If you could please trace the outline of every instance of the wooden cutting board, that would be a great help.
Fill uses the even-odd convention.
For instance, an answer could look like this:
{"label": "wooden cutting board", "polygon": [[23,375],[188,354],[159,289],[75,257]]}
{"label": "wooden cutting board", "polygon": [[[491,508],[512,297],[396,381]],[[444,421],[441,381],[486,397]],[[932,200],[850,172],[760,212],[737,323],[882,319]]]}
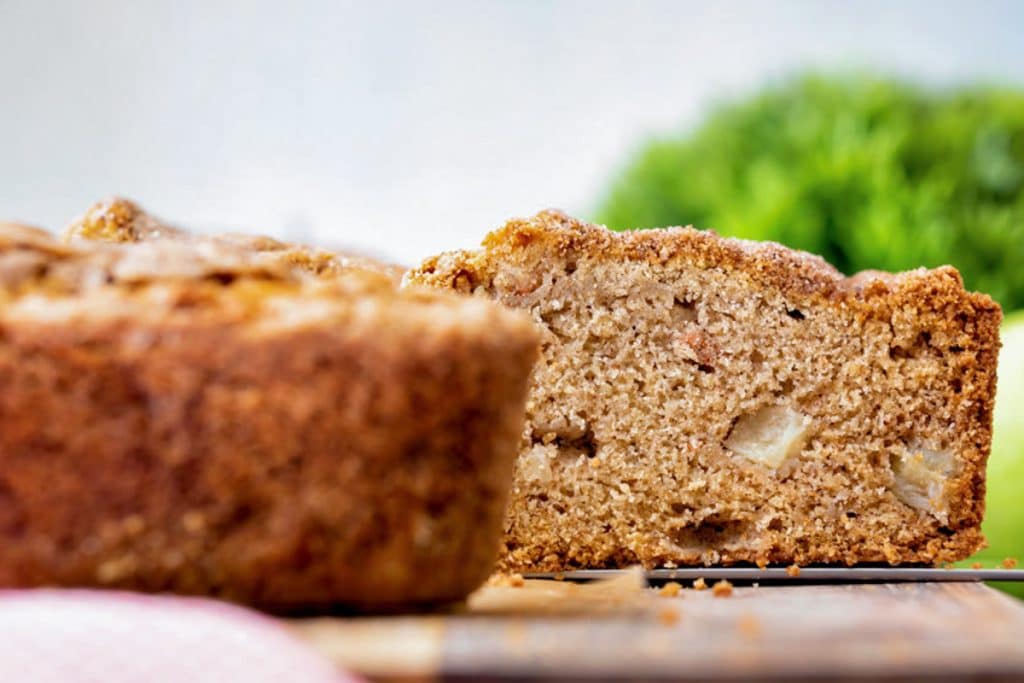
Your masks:
{"label": "wooden cutting board", "polygon": [[736,587],[728,598],[688,587],[672,598],[645,587],[639,575],[631,575],[589,585],[552,581],[527,581],[521,586],[488,586],[473,594],[466,605],[451,614],[378,618],[320,618],[290,622],[299,636],[342,667],[376,680],[458,680],[589,681],[638,680],[699,681],[747,680],[1024,681],[1024,604],[980,583],[925,583]]}

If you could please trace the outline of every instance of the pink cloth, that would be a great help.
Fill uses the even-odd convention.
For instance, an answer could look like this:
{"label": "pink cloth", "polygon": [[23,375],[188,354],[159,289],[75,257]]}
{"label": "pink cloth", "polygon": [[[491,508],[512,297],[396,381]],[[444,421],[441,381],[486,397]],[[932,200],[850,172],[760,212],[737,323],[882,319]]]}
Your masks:
{"label": "pink cloth", "polygon": [[211,600],[80,590],[30,590],[26,591],[0,591],[0,681],[31,681],[35,683],[120,683],[236,681],[250,683],[297,681],[313,683],[345,683],[356,680],[338,672],[327,660],[306,647],[273,620],[255,612]]}

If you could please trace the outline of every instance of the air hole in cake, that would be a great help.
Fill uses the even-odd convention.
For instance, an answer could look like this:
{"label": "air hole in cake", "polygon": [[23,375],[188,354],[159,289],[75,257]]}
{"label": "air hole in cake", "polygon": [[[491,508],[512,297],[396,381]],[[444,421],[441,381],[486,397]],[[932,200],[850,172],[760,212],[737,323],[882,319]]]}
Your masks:
{"label": "air hole in cake", "polygon": [[457,291],[465,293],[471,292],[475,284],[473,276],[469,271],[462,269],[455,274],[453,278],[453,288]]}
{"label": "air hole in cake", "polygon": [[899,344],[893,345],[890,349],[890,357],[896,359],[919,358],[926,354],[941,355],[941,351],[931,346],[931,334],[926,331],[921,331],[915,338],[913,342],[909,347]]}
{"label": "air hole in cake", "polygon": [[696,322],[698,319],[698,314],[696,308],[696,302],[675,297],[673,301],[672,312],[672,317],[675,322]]}
{"label": "air hole in cake", "polygon": [[595,440],[592,430],[588,427],[582,436],[570,438],[571,437],[557,436],[554,442],[559,451],[559,457],[566,455],[570,455],[575,457],[581,454],[589,458],[597,457],[598,445]]}
{"label": "air hole in cake", "polygon": [[685,549],[698,549],[721,548],[729,545],[732,541],[740,539],[749,529],[749,523],[745,521],[713,516],[694,524],[675,529],[670,532],[670,537],[675,544]]}
{"label": "air hole in cake", "polygon": [[890,358],[895,359],[905,359],[913,357],[910,352],[904,348],[900,346],[894,346],[889,348],[889,354]]}
{"label": "air hole in cake", "polygon": [[693,507],[687,504],[680,502],[674,502],[670,504],[670,508],[673,514],[678,515],[683,515],[692,514],[694,511]]}
{"label": "air hole in cake", "polygon": [[437,518],[442,517],[446,511],[451,505],[451,500],[447,498],[443,499],[433,500],[426,501],[426,509],[430,517]]}
{"label": "air hole in cake", "polygon": [[787,315],[791,318],[797,320],[804,320],[806,317],[803,312],[798,309],[787,309]]}
{"label": "air hole in cake", "polygon": [[231,284],[237,279],[237,275],[235,273],[227,272],[223,272],[219,273],[212,273],[206,278],[209,280],[225,286]]}

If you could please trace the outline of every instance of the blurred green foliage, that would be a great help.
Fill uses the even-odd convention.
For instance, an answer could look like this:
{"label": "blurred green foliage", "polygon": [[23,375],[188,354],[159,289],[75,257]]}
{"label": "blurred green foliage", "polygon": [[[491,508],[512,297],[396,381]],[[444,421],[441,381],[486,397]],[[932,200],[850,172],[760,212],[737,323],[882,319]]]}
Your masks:
{"label": "blurred green foliage", "polygon": [[969,288],[989,292],[1007,309],[1024,307],[1024,92],[990,87],[938,92],[896,81],[865,77],[810,77],[787,81],[749,99],[719,108],[693,133],[649,142],[614,182],[599,208],[597,220],[617,229],[687,224],[714,229],[722,234],[775,241],[822,255],[846,274],[865,269],[900,270],[951,263],[960,269]]}

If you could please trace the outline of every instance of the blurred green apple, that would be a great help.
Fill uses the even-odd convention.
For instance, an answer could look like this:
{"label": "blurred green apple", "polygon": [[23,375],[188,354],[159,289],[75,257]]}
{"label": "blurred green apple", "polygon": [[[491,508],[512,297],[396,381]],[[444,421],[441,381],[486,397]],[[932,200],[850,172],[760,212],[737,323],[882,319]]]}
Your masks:
{"label": "blurred green apple", "polygon": [[[1018,558],[1024,565],[1024,311],[1019,311],[1006,317],[1001,332],[1003,346],[999,356],[997,397],[994,414],[994,437],[987,475],[986,516],[982,527],[990,546],[964,563],[982,562],[986,567],[998,565],[1005,557]],[[1024,583],[998,585],[1009,592],[1024,598]]]}

